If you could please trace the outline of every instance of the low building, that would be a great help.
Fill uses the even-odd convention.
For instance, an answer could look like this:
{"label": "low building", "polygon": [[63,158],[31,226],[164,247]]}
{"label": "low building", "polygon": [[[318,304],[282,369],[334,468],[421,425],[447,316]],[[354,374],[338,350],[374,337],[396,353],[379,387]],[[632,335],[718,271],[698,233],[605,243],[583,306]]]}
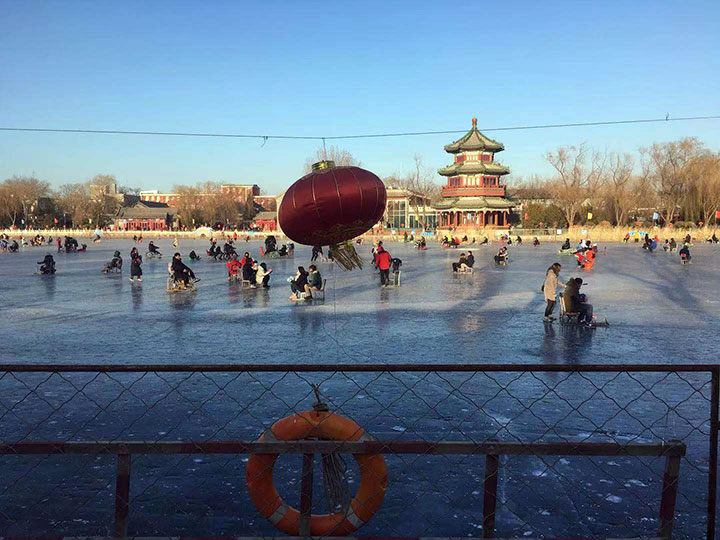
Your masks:
{"label": "low building", "polygon": [[394,230],[411,230],[434,229],[437,224],[437,215],[431,204],[430,198],[397,186],[386,185],[387,202],[382,224],[384,228]]}
{"label": "low building", "polygon": [[[223,195],[227,195],[233,201],[245,204],[249,199],[253,199],[260,194],[260,189],[258,185],[220,184],[220,191]],[[140,192],[140,199],[144,201],[163,203],[173,206],[177,206],[180,194],[171,192],[160,192],[157,190],[145,190]],[[212,193],[199,193],[198,196],[203,196],[212,195]]]}
{"label": "low building", "polygon": [[517,204],[521,205],[524,210],[528,205],[533,204],[547,206],[553,204],[554,200],[548,190],[544,188],[524,187],[519,187],[521,188],[509,189],[507,193],[510,199]]}
{"label": "low building", "polygon": [[114,225],[117,230],[132,231],[161,231],[166,230],[172,227],[175,213],[175,209],[167,204],[141,200],[134,204],[120,207],[114,221]]}
{"label": "low building", "polygon": [[252,223],[254,227],[263,231],[273,231],[273,232],[278,230],[278,225],[277,212],[273,211],[261,211],[253,218]]}

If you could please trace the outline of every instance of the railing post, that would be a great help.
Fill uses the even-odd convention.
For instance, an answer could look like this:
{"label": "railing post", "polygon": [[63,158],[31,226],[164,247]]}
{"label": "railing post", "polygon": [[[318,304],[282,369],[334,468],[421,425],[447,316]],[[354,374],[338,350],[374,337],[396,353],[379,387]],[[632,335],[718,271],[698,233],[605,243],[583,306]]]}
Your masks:
{"label": "railing post", "polygon": [[718,431],[720,428],[719,413],[720,403],[720,367],[715,366],[712,371],[711,387],[710,435],[709,442],[708,513],[707,532],[706,536],[708,540],[715,540],[717,512],[718,455]]}
{"label": "railing post", "polygon": [[[495,538],[495,522],[499,461],[499,457],[497,453],[493,453],[487,452],[485,462],[485,472],[483,502],[483,538]],[[487,441],[490,442],[498,442],[496,441]]]}
{"label": "railing post", "polygon": [[658,536],[664,539],[670,540],[672,537],[672,532],[674,521],[674,516],[678,485],[679,471],[681,456],[675,449],[677,446],[682,445],[681,441],[675,440],[668,441],[669,447],[665,467],[660,505],[659,528]]}
{"label": "railing post", "polygon": [[127,522],[129,510],[130,479],[131,465],[131,454],[117,454],[117,461],[116,485],[115,508],[114,538],[127,537]]}
{"label": "railing post", "polygon": [[301,489],[300,507],[299,536],[307,537],[310,536],[310,525],[312,506],[313,480],[314,453],[308,454],[303,454],[302,468]]}

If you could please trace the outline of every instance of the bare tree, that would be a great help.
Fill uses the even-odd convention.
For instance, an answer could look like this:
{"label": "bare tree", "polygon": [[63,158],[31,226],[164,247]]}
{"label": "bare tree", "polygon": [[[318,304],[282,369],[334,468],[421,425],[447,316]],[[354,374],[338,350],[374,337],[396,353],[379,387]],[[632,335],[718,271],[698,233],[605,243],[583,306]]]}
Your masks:
{"label": "bare tree", "polygon": [[608,154],[605,161],[608,165],[604,172],[602,179],[603,189],[605,193],[608,204],[614,216],[615,224],[620,225],[624,224],[629,212],[635,207],[635,201],[633,196],[633,176],[634,162],[633,157],[629,154]]}
{"label": "bare tree", "polygon": [[427,215],[435,215],[431,208],[431,202],[438,198],[440,194],[440,187],[432,180],[433,176],[431,170],[423,165],[423,157],[417,153],[414,157],[414,164],[413,169],[401,178],[393,178],[397,185],[408,192],[408,202],[411,210],[421,227],[425,228],[427,224]]}
{"label": "bare tree", "polygon": [[115,175],[103,174],[97,174],[87,184],[91,199],[90,218],[96,226],[102,226],[110,217],[116,214],[121,204],[121,197],[118,197],[117,182]]}
{"label": "bare tree", "polygon": [[547,153],[545,157],[557,172],[557,176],[549,183],[548,187],[557,204],[562,210],[568,224],[572,226],[579,211],[584,206],[596,195],[604,167],[603,155],[594,152],[589,156],[584,144],[578,147],[570,146],[560,147],[556,151]]}
{"label": "bare tree", "polygon": [[63,212],[69,214],[75,226],[81,225],[91,218],[93,214],[93,201],[87,182],[61,185],[56,195],[59,205]]}
{"label": "bare tree", "polygon": [[665,143],[656,143],[650,148],[640,149],[647,158],[648,168],[648,177],[651,185],[659,200],[661,215],[666,222],[672,222],[676,212],[687,193],[689,165],[702,149],[702,145],[697,138],[687,138]]}
{"label": "bare tree", "polygon": [[0,185],[0,215],[4,218],[3,220],[15,227],[19,215],[22,211],[22,205],[20,199],[15,194],[11,186],[7,185],[7,180]]}
{"label": "bare tree", "polygon": [[181,186],[174,186],[174,190],[178,195],[175,205],[177,209],[177,214],[184,226],[189,227],[193,225],[203,223],[200,207],[200,201],[201,197],[198,189],[190,186]]}
{"label": "bare tree", "polygon": [[333,161],[336,166],[361,166],[361,162],[355,159],[349,151],[333,146],[329,146],[326,150],[322,148],[318,148],[313,156],[307,159],[304,165],[304,174],[307,174],[312,171],[312,165],[320,161]]}
{"label": "bare tree", "polygon": [[705,223],[709,223],[711,219],[715,219],[716,225],[718,221],[715,217],[718,210],[720,210],[720,153],[713,153],[706,150],[693,159],[688,165],[686,169],[686,177],[693,194],[693,200],[700,212]]}
{"label": "bare tree", "polygon": [[22,212],[23,219],[27,222],[40,197],[46,197],[49,193],[49,183],[37,179],[33,177],[14,176],[3,182],[5,194],[10,199],[10,203],[6,203],[6,211],[12,212],[12,221],[14,226],[18,212]]}

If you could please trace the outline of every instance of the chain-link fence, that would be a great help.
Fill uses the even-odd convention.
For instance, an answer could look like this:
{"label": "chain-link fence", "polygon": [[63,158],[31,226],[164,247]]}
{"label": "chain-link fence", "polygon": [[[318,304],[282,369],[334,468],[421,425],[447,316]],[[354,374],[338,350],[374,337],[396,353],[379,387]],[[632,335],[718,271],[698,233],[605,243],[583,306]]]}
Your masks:
{"label": "chain-link fence", "polygon": [[0,366],[0,536],[218,536],[335,535],[479,537],[536,537],[581,536],[714,538],[717,480],[718,366],[285,366]]}

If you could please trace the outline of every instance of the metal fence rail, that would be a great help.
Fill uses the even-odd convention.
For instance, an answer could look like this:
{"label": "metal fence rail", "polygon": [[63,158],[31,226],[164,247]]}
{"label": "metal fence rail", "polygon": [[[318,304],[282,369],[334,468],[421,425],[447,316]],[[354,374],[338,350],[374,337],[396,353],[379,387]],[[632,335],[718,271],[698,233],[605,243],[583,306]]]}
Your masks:
{"label": "metal fence rail", "polygon": [[[569,534],[716,538],[719,366],[710,365],[625,365],[559,366],[449,365],[349,366],[345,365],[41,366],[0,365],[0,536],[151,535],[202,532],[216,536],[271,535],[274,530],[251,505],[243,482],[246,454],[280,454],[274,478],[283,496],[299,495],[300,533],[308,534],[312,508],[322,506],[326,489],[313,489],[313,455],[382,454],[388,462],[387,495],[376,515],[363,526],[362,534],[393,536],[537,536]],[[353,419],[376,439],[357,442],[321,440],[283,441],[257,440],[276,420],[311,409],[317,387],[332,413]],[[281,463],[293,454],[303,454],[303,467]],[[345,476],[351,487],[360,479],[350,462]]]}

